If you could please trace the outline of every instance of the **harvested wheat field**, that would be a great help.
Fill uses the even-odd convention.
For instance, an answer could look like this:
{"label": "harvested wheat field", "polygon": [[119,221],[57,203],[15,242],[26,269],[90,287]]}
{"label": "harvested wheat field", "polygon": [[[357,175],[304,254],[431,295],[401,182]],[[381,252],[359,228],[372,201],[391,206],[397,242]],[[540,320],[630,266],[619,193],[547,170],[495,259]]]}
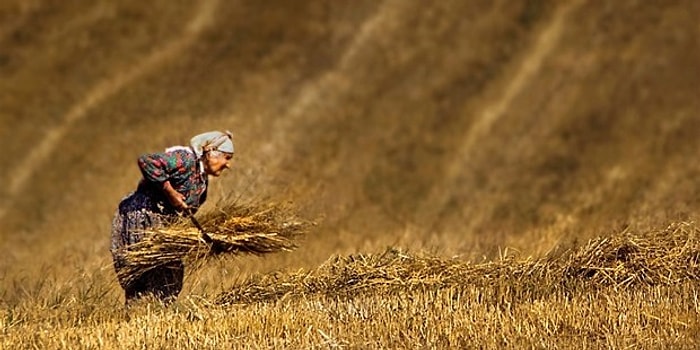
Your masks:
{"label": "harvested wheat field", "polygon": [[[0,235],[0,348],[167,348],[190,349],[261,348],[513,348],[700,348],[700,34],[698,1],[497,0],[493,1],[238,1],[204,0],[190,3],[169,1],[71,2],[7,0],[0,3]],[[207,202],[195,216],[207,237],[186,216],[175,225],[143,233],[149,238],[128,250],[130,265],[123,277],[137,276],[154,264],[185,259],[184,289],[172,306],[145,299],[126,308],[109,250],[112,218],[119,202],[142,178],[135,161],[140,155],[187,142],[193,135],[210,130],[232,130],[236,150],[230,171],[210,182]]]}

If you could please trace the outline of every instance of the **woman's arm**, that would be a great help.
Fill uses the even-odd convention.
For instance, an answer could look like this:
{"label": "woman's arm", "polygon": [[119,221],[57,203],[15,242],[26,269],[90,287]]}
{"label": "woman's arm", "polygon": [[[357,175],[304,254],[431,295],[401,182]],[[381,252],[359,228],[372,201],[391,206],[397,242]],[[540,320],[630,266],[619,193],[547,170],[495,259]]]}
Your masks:
{"label": "woman's arm", "polygon": [[176,208],[183,210],[188,209],[189,206],[186,204],[184,195],[176,191],[172,186],[169,181],[166,180],[163,184],[162,188],[171,205]]}
{"label": "woman's arm", "polygon": [[185,161],[178,152],[171,152],[169,153],[159,153],[145,154],[138,158],[138,166],[144,178],[150,182],[159,184],[163,192],[173,207],[183,210],[189,208],[185,201],[185,196],[174,189],[169,181],[171,176],[185,167]]}

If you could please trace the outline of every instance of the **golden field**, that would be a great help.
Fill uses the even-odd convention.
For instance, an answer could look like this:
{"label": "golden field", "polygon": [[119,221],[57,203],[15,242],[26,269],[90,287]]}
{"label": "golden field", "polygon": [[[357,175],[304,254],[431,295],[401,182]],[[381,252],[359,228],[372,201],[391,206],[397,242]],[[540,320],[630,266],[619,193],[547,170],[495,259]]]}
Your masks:
{"label": "golden field", "polygon": [[[0,348],[634,348],[696,348],[700,342],[700,262],[697,219],[700,208],[700,3],[696,1],[413,1],[182,1],[120,2],[9,0],[0,5],[0,203]],[[125,310],[108,251],[111,219],[117,204],[138,182],[137,156],[186,142],[194,134],[214,129],[233,130],[236,149],[232,170],[212,182],[209,199],[199,217],[232,203],[293,202],[300,215],[318,222],[291,252],[212,259],[198,269],[190,268],[179,301],[169,308],[148,301]]]}

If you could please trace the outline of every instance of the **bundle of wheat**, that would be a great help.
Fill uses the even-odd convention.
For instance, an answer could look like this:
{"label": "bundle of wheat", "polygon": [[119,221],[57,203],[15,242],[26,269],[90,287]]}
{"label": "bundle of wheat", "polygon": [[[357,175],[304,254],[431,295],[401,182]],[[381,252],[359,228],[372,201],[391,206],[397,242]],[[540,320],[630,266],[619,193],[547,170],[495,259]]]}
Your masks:
{"label": "bundle of wheat", "polygon": [[267,205],[230,205],[208,214],[202,220],[203,233],[184,219],[166,227],[145,231],[143,240],[128,247],[123,253],[125,265],[117,272],[121,278],[127,281],[133,281],[148,270],[176,261],[195,262],[215,255],[248,253],[258,255],[282,251],[290,251],[297,247],[297,240],[315,223],[302,219],[296,215],[288,203],[282,204],[276,203]]}

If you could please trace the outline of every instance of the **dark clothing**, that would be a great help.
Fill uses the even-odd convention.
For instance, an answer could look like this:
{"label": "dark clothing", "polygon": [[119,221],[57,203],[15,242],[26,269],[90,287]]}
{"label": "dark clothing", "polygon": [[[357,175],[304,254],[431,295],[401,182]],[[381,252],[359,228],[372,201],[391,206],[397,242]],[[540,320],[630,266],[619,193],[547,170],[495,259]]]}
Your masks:
{"label": "dark clothing", "polygon": [[[143,231],[166,226],[174,221],[179,215],[179,211],[170,204],[162,192],[162,181],[170,181],[172,186],[186,197],[186,203],[196,211],[206,200],[207,175],[203,173],[194,153],[187,150],[180,149],[170,152],[145,155],[139,158],[139,166],[144,176],[136,190],[121,201],[113,219],[110,251],[112,255],[116,272],[125,265],[123,251],[127,246],[140,242],[144,237]],[[119,281],[125,292],[126,302],[150,294],[167,303],[175,300],[182,289],[184,270],[183,262],[176,262],[167,265],[155,267],[129,283],[123,279]]]}

